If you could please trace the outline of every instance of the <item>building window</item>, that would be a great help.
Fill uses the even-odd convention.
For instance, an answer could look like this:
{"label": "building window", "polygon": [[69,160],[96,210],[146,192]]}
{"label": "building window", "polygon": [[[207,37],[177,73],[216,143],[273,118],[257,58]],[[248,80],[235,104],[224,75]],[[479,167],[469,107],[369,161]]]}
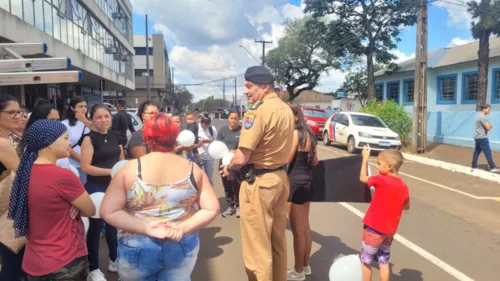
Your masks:
{"label": "building window", "polygon": [[450,75],[446,75],[438,76],[437,79],[438,83],[437,88],[437,104],[456,104],[457,96],[457,74],[452,74]]}
{"label": "building window", "polygon": [[383,100],[383,90],[384,86],[383,83],[380,83],[375,85],[375,98],[377,102]]}
{"label": "building window", "polygon": [[[135,72],[135,76],[142,76],[146,77],[147,75],[147,70],[145,69],[135,69],[134,72]],[[155,70],[151,69],[149,71],[149,76],[152,77],[154,76],[154,71]]]}
{"label": "building window", "polygon": [[492,82],[491,97],[492,103],[500,103],[500,68],[496,68],[492,70],[492,76],[491,78]]}
{"label": "building window", "polygon": [[398,103],[399,103],[399,81],[395,81],[397,82],[388,82],[387,85],[387,96],[386,94],[387,100],[392,100]]}
{"label": "building window", "polygon": [[476,71],[472,72],[467,72],[462,74],[462,103],[465,104],[475,104],[477,100],[478,88],[478,73],[479,72]]}
{"label": "building window", "polygon": [[415,87],[414,83],[414,79],[408,79],[403,81],[403,102],[405,105],[409,105],[413,104],[414,100],[414,91]]}
{"label": "building window", "polygon": [[[144,55],[144,57],[147,53],[146,48],[144,47],[137,47],[133,48],[135,49],[135,55]],[[153,48],[151,47],[149,47],[149,55],[153,55]]]}

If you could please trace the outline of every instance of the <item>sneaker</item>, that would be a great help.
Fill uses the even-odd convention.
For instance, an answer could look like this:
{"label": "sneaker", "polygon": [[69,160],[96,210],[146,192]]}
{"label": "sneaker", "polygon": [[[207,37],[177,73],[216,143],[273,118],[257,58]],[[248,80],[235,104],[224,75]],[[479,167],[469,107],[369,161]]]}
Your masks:
{"label": "sneaker", "polygon": [[240,218],[240,210],[238,206],[236,209],[236,217],[239,218]]}
{"label": "sneaker", "polygon": [[298,273],[294,270],[296,269],[289,269],[287,272],[287,280],[290,281],[302,281],[306,279],[306,276],[304,271],[300,273]]}
{"label": "sneaker", "polygon": [[98,269],[97,269],[90,272],[87,278],[87,281],[107,281],[103,273]]}
{"label": "sneaker", "polygon": [[496,173],[500,172],[500,169],[496,167],[494,169],[493,167],[490,171],[490,172],[495,173]]}
{"label": "sneaker", "polygon": [[306,276],[308,276],[312,274],[312,271],[310,266],[305,266],[304,265],[303,270]]}
{"label": "sneaker", "polygon": [[225,212],[222,213],[222,217],[227,217],[232,216],[236,213],[236,209],[232,207],[228,207]]}
{"label": "sneaker", "polygon": [[109,272],[114,272],[116,273],[117,272],[117,268],[116,263],[117,262],[109,261],[109,265],[108,268]]}

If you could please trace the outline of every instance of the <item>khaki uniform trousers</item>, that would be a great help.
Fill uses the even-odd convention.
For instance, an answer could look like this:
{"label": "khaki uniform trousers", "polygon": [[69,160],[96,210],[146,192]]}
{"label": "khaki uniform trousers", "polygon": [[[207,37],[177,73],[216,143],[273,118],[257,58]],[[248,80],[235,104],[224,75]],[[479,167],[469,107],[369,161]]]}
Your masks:
{"label": "khaki uniform trousers", "polygon": [[253,184],[243,181],[241,185],[239,196],[240,200],[240,221],[241,227],[243,259],[247,274],[250,281],[287,281],[287,249],[285,233],[286,229],[286,205],[289,194],[289,185],[288,178],[284,170],[281,171],[276,171],[257,176]]}

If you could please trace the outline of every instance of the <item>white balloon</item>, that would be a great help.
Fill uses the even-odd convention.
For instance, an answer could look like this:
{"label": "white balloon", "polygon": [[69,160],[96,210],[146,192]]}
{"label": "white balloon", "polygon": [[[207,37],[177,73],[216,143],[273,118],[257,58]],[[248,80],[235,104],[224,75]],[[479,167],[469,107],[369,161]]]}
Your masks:
{"label": "white balloon", "polygon": [[349,255],[338,259],[334,262],[330,268],[329,273],[329,281],[362,281],[362,272],[361,263],[360,259],[358,255]]}
{"label": "white balloon", "polygon": [[101,192],[97,192],[90,195],[91,199],[95,206],[96,210],[96,212],[94,216],[90,216],[93,218],[99,219],[100,218],[100,214],[99,214],[102,201],[105,195],[105,193]]}
{"label": "white balloon", "polygon": [[234,153],[232,152],[228,152],[222,159],[222,164],[225,165],[229,165],[231,161],[234,156]]}
{"label": "white balloon", "polygon": [[195,142],[195,136],[192,131],[186,130],[182,130],[184,131],[180,132],[177,138],[178,143],[182,146],[188,147],[193,145]]}
{"label": "white balloon", "polygon": [[68,169],[72,171],[77,177],[80,177],[79,171],[75,168],[77,167],[72,166],[74,165],[69,164]]}
{"label": "white balloon", "polygon": [[87,234],[89,227],[89,218],[87,217],[81,217],[82,221],[84,225],[85,234]]}
{"label": "white balloon", "polygon": [[208,147],[208,152],[210,156],[214,159],[222,159],[229,151],[228,147],[221,141],[213,141]]}
{"label": "white balloon", "polygon": [[119,171],[129,160],[122,160],[118,162],[113,166],[111,173],[111,177],[114,177]]}

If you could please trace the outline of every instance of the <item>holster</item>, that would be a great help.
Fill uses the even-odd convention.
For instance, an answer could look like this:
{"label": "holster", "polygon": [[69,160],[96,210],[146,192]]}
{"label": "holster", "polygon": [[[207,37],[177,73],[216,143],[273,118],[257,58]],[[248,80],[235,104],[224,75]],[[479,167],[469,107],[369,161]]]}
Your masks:
{"label": "holster", "polygon": [[247,182],[247,183],[251,184],[255,182],[255,166],[252,164],[248,164],[243,167],[242,167],[240,171],[241,173],[241,178],[242,180]]}

